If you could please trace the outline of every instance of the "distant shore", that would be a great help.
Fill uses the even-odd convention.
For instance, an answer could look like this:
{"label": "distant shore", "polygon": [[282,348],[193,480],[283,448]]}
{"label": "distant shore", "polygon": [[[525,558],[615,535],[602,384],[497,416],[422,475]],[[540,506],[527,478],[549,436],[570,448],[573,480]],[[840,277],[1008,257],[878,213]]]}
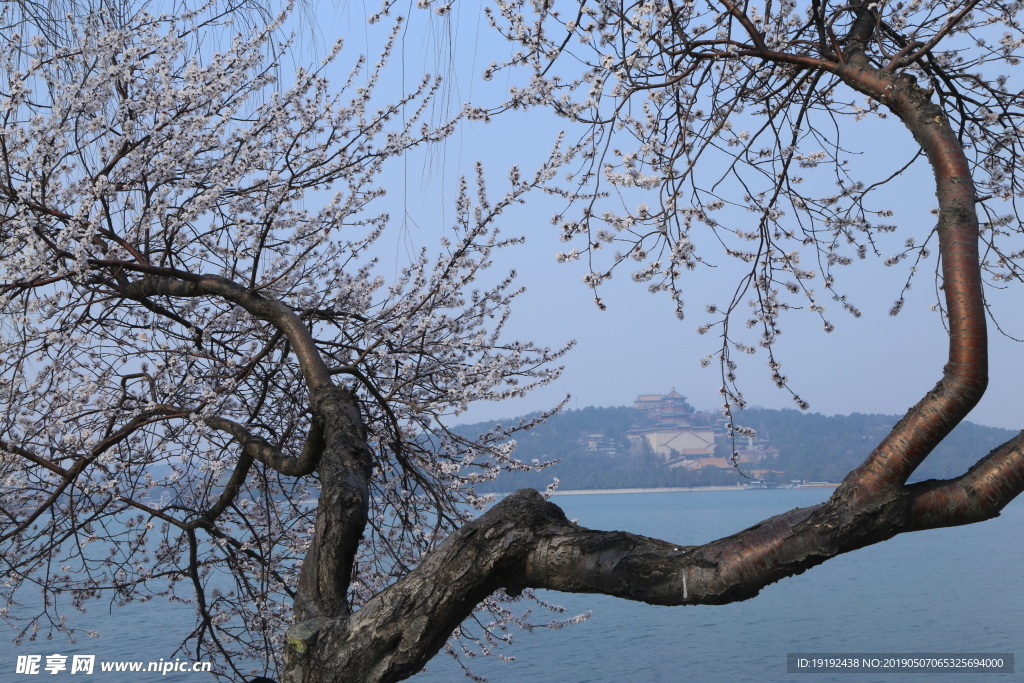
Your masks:
{"label": "distant shore", "polygon": [[[814,482],[795,486],[768,487],[751,486],[743,484],[719,486],[678,487],[643,488],[597,489],[569,490],[557,490],[553,492],[553,496],[566,495],[606,494],[637,493],[687,492],[708,491],[740,491],[803,488],[836,488],[839,483],[823,482]],[[499,497],[510,495],[510,491],[494,494]]]}

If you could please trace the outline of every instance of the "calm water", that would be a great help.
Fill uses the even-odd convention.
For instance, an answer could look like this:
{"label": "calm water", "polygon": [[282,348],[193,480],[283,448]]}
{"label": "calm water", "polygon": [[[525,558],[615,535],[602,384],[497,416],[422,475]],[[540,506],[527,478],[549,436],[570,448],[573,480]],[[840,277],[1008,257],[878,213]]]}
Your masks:
{"label": "calm water", "polygon": [[[748,602],[723,606],[658,607],[605,597],[544,593],[543,599],[565,606],[573,614],[593,609],[590,621],[559,630],[517,634],[517,642],[505,652],[517,658],[511,664],[479,656],[469,664],[493,683],[547,682],[574,683],[713,681],[789,682],[842,680],[851,683],[894,680],[983,681],[1024,680],[1024,661],[1018,662],[1015,674],[787,674],[786,652],[910,653],[975,652],[1013,652],[1024,656],[1024,588],[1020,587],[1024,563],[1024,505],[1018,499],[999,518],[980,525],[911,534],[831,560],[805,574],[776,583]],[[771,515],[826,500],[831,488],[726,492],[698,492],[557,496],[552,500],[589,529],[619,529],[691,545],[736,532]],[[417,683],[463,680],[460,667],[444,654],[434,658],[427,671],[411,679]]]}
{"label": "calm water", "polygon": [[[897,680],[986,682],[1024,679],[1024,660],[1017,662],[1017,674],[786,674],[786,652],[910,653],[1011,652],[1024,657],[1024,589],[1020,588],[1024,561],[1024,503],[1016,501],[997,519],[978,525],[908,535],[834,559],[805,573],[768,587],[754,600],[728,606],[671,608],[650,606],[601,596],[544,594],[543,599],[565,606],[569,615],[594,610],[590,621],[555,631],[515,632],[516,643],[502,651],[517,660],[507,664],[494,657],[477,657],[468,663],[493,683],[549,682],[576,683],[711,681],[789,682],[841,680],[856,683]],[[693,545],[733,533],[771,515],[824,501],[832,489],[804,489],[560,496],[553,499],[570,516],[589,528],[623,530]],[[153,603],[109,610],[93,602],[83,625],[100,631],[100,638],[80,638],[74,646],[59,638],[14,648],[5,637],[0,646],[0,681],[41,680],[14,675],[16,654],[95,654],[97,659],[153,661],[169,657],[191,624],[192,606]],[[169,673],[102,674],[98,670],[85,681],[210,681],[206,673]],[[431,662],[428,671],[410,679],[418,683],[466,680],[459,665],[442,653]],[[64,672],[44,680],[77,680]],[[549,618],[538,612],[535,623]]]}

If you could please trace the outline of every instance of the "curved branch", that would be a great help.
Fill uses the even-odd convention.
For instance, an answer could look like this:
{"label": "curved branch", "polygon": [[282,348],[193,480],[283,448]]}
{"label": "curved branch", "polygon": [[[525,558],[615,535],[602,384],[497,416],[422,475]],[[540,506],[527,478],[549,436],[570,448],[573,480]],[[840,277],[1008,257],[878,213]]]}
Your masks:
{"label": "curved branch", "polygon": [[287,456],[263,438],[250,432],[245,426],[231,420],[217,416],[203,417],[203,420],[208,426],[228,434],[236,440],[242,448],[245,455],[284,475],[297,477],[310,474],[315,470],[324,449],[323,431],[315,420],[311,425],[301,453],[298,457]]}
{"label": "curved branch", "polygon": [[949,326],[949,352],[942,378],[899,422],[862,465],[850,474],[836,493],[837,498],[853,493],[853,502],[880,498],[903,485],[909,476],[931,451],[975,406],[985,391],[988,380],[987,334],[978,247],[979,235],[974,186],[969,162],[957,137],[940,108],[929,100],[929,94],[909,79],[894,76],[885,70],[871,68],[862,53],[851,55],[851,64],[838,73],[846,83],[885,104],[903,121],[925,153],[934,171],[939,209],[938,233],[944,296]]}
{"label": "curved branch", "polygon": [[126,297],[140,300],[152,296],[186,297],[217,296],[238,305],[254,316],[271,324],[285,335],[294,350],[309,389],[323,388],[332,386],[329,369],[318,350],[315,341],[299,315],[277,300],[269,299],[226,278],[210,275],[198,275],[174,269],[123,261],[89,259],[90,266],[120,269],[144,273],[146,277],[119,288],[119,293]]}

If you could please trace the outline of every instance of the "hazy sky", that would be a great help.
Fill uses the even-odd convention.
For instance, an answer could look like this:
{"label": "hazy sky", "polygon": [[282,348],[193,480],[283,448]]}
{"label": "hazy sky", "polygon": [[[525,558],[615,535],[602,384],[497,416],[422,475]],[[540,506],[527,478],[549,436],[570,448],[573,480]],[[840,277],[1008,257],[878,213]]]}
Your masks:
{"label": "hazy sky", "polygon": [[[592,303],[593,293],[581,283],[587,267],[581,262],[557,265],[554,254],[567,249],[549,220],[556,206],[540,195],[501,223],[504,235],[525,234],[527,242],[496,259],[495,271],[515,268],[528,290],[516,304],[508,335],[556,347],[574,338],[578,346],[564,358],[565,372],[559,381],[527,398],[500,404],[480,404],[463,417],[469,421],[501,419],[547,408],[571,393],[570,407],[630,405],[638,393],[664,393],[675,387],[698,409],[718,409],[719,368],[699,366],[699,358],[717,349],[715,332],[699,337],[694,328],[712,319],[703,310],[707,303],[725,304],[738,275],[724,261],[718,270],[692,273],[684,285],[688,297],[687,319],[676,320],[672,304],[666,295],[651,295],[624,270],[601,289],[609,309],[602,312]],[[916,280],[899,317],[887,315],[906,278],[905,268],[885,268],[880,258],[859,262],[844,271],[845,291],[865,314],[857,320],[839,310],[827,310],[836,332],[826,335],[818,318],[801,310],[782,318],[783,333],[776,349],[792,388],[810,403],[810,410],[827,414],[865,413],[902,414],[940,379],[948,342],[939,314],[928,309],[936,301],[933,258]],[[467,124],[443,148],[410,157],[402,168],[392,168],[385,201],[396,220],[388,247],[397,267],[420,245],[433,246],[451,215],[451,185],[460,173],[471,173],[476,159],[485,162],[496,195],[510,163],[532,170],[550,148],[554,135],[567,124],[540,110],[500,115],[490,124]],[[403,65],[405,86],[415,83],[424,70],[445,72],[447,105],[454,111],[463,100],[479,104],[497,103],[510,82],[504,77],[485,84],[478,75],[491,60],[509,52],[472,3],[462,3],[463,13],[446,22],[411,9],[412,24],[399,43],[395,64]],[[991,379],[987,395],[969,418],[984,425],[1024,428],[1015,398],[1024,371],[1023,348],[991,329]],[[929,211],[936,204],[929,171],[922,164],[917,173],[898,179],[889,193],[899,227],[894,239],[901,244],[908,236],[921,241],[935,223]],[[912,140],[897,120],[849,122],[844,143],[866,152],[854,161],[869,164],[893,162]],[[351,4],[335,11],[320,5],[317,24],[324,42],[344,34],[350,49],[367,52],[373,62],[382,30],[365,27]],[[740,385],[749,404],[771,408],[796,407],[788,392],[777,389],[771,381],[763,351],[741,359]],[[990,292],[990,300],[1007,332],[1024,336],[1024,304],[1015,292]],[[401,89],[403,69],[391,69],[386,87]],[[408,214],[403,226],[400,219],[403,210]],[[338,66],[348,69],[344,56]]]}

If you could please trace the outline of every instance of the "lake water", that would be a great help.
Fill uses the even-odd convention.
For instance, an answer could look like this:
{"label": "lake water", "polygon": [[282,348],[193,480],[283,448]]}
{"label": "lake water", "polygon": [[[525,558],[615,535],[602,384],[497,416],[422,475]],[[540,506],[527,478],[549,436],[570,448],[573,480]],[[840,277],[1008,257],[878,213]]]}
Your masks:
{"label": "lake water", "polygon": [[[830,560],[804,574],[771,585],[753,600],[725,606],[658,607],[602,596],[541,593],[545,600],[563,605],[573,614],[593,609],[590,620],[555,631],[520,632],[509,651],[517,660],[508,664],[491,657],[472,659],[471,667],[494,683],[548,682],[579,683],[709,681],[766,683],[773,681],[848,681],[852,683],[899,680],[988,682],[1023,679],[1024,661],[1016,665],[1017,674],[787,674],[787,652],[854,653],[1024,653],[1024,588],[1020,585],[1024,566],[1024,506],[1018,499],[999,518],[977,525],[910,534]],[[824,501],[833,489],[795,489],[555,496],[552,500],[587,528],[623,530],[685,544],[696,544],[733,533],[772,515]],[[463,680],[460,666],[442,653],[430,663],[428,671],[410,679],[419,683]]]}
{"label": "lake water", "polygon": [[[517,659],[509,664],[491,656],[469,660],[473,670],[495,683],[589,683],[705,681],[752,682],[848,681],[862,683],[908,679],[970,682],[1021,680],[1024,663],[1017,664],[1017,674],[827,674],[787,674],[786,655],[791,652],[868,653],[1024,653],[1024,589],[1020,588],[1024,561],[1024,504],[1017,500],[997,519],[978,525],[911,534],[831,560],[805,574],[769,586],[754,600],[726,606],[658,607],[601,596],[540,593],[545,600],[565,606],[569,616],[592,609],[590,621],[558,630],[516,631],[514,645],[501,651]],[[618,529],[692,545],[730,534],[772,515],[823,501],[832,489],[795,489],[556,496],[553,501],[589,529]],[[39,680],[14,674],[16,655],[95,654],[97,659],[153,661],[170,656],[191,623],[192,606],[152,603],[112,609],[92,602],[85,626],[99,630],[100,638],[81,638],[72,646],[60,637],[15,648],[5,637],[0,645],[0,681]],[[87,681],[199,681],[211,679],[202,673],[102,673],[97,670]],[[429,683],[466,680],[459,665],[442,653],[412,682]],[[58,681],[71,674],[64,672],[44,679]],[[538,611],[535,622],[549,619]]]}

